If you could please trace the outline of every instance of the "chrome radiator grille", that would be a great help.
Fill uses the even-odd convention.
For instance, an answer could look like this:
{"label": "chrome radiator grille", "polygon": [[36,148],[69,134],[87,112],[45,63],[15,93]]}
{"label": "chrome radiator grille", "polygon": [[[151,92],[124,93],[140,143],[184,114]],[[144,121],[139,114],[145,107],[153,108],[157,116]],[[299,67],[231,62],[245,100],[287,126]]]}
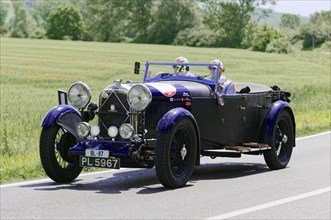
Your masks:
{"label": "chrome radiator grille", "polygon": [[111,126],[115,126],[118,128],[124,123],[129,123],[130,121],[128,114],[128,113],[130,109],[129,105],[127,101],[127,93],[125,92],[118,92],[114,91],[116,92],[111,92],[108,97],[104,98],[101,97],[100,100],[99,106],[100,106],[98,114],[99,114],[99,123],[98,121],[100,128],[100,136],[104,138],[109,138],[107,131],[107,129]]}

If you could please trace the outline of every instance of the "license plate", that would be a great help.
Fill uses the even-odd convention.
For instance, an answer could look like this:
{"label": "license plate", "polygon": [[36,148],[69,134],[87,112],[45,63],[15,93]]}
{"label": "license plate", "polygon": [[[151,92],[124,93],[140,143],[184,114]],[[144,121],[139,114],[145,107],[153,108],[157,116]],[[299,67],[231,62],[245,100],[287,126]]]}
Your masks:
{"label": "license plate", "polygon": [[86,149],[85,152],[85,156],[88,157],[92,157],[105,158],[109,158],[109,151],[105,150],[100,150]]}
{"label": "license plate", "polygon": [[79,163],[81,167],[92,167],[107,168],[120,169],[120,159],[116,158],[104,158],[90,157],[80,156]]}

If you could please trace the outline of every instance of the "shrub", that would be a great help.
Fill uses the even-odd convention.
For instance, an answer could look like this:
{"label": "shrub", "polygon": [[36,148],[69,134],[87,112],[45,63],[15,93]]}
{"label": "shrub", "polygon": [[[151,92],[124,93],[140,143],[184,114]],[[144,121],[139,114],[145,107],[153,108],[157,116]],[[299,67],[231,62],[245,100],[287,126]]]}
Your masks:
{"label": "shrub", "polygon": [[43,39],[45,38],[45,34],[46,34],[45,30],[41,28],[36,28],[36,29],[30,37],[30,38],[37,39]]}
{"label": "shrub", "polygon": [[321,47],[323,50],[327,50],[330,51],[331,49],[331,41],[327,41],[323,43]]}
{"label": "shrub", "polygon": [[5,35],[9,32],[8,27],[4,26],[1,26],[0,29],[0,35],[3,36]]}
{"label": "shrub", "polygon": [[292,50],[291,46],[289,42],[286,38],[278,38],[280,39],[275,39],[271,40],[269,44],[267,45],[266,52],[273,53],[284,53],[286,54],[292,52]]}
{"label": "shrub", "polygon": [[78,40],[80,39],[83,32],[83,21],[81,13],[72,5],[62,5],[58,7],[58,8],[51,12],[48,19],[49,27],[47,31],[47,36],[51,39],[58,39],[62,40],[65,36],[69,36],[71,40]]}
{"label": "shrub", "polygon": [[196,28],[187,28],[177,33],[176,37],[173,42],[174,45],[192,46],[197,47],[208,47],[215,46],[216,42],[216,38],[213,32],[208,29],[204,27],[200,27]]}
{"label": "shrub", "polygon": [[321,12],[317,12],[311,16],[310,20],[308,24],[302,25],[299,31],[300,35],[300,39],[304,40],[303,41],[303,47],[307,49],[307,48],[311,48],[313,44],[313,40],[316,46],[322,44],[326,41],[331,41],[331,33],[330,29],[331,23],[331,11],[323,11]]}
{"label": "shrub", "polygon": [[269,43],[273,40],[278,39],[283,37],[282,34],[272,27],[268,26],[266,24],[259,28],[258,28],[257,32],[254,38],[252,45],[252,49],[255,51],[260,51],[265,52]]}

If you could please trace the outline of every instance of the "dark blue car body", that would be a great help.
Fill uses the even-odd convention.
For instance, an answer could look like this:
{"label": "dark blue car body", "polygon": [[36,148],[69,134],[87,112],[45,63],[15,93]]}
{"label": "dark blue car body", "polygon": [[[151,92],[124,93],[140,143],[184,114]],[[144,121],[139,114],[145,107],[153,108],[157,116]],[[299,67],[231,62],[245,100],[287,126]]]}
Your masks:
{"label": "dark blue car body", "polygon": [[[149,77],[151,66],[163,66],[168,67],[177,63],[146,62],[143,83],[123,82],[118,80],[101,91],[98,104],[93,103],[79,109],[74,108],[65,103],[61,103],[47,113],[42,123],[43,130],[40,143],[40,154],[43,167],[50,178],[57,182],[70,182],[77,177],[84,166],[113,168],[128,167],[155,168],[160,181],[165,187],[176,188],[184,186],[189,179],[195,166],[200,164],[200,156],[221,157],[239,157],[243,154],[263,155],[268,166],[272,169],[281,169],[287,166],[292,153],[292,149],[295,145],[295,121],[293,112],[289,104],[290,93],[280,89],[276,86],[272,87],[251,83],[235,83],[237,93],[229,95],[222,94],[216,80],[210,80],[198,74],[194,77],[178,76],[172,73],[162,72],[155,76]],[[99,132],[94,135],[82,136],[77,132],[77,124],[85,122],[90,129],[90,123],[93,119],[97,115],[97,125]],[[120,130],[123,123],[133,134],[128,138],[122,138],[120,134],[113,136],[112,131]],[[144,100],[150,99],[147,106],[141,110],[135,110],[135,105],[130,102],[131,93],[133,102],[138,98]],[[180,65],[194,67],[209,66],[205,63],[189,63]],[[107,151],[107,158],[101,159],[89,153],[103,153]],[[136,64],[135,73],[139,73],[140,65]],[[145,91],[144,95],[140,95],[141,91]],[[136,106],[140,105],[138,100]]]}

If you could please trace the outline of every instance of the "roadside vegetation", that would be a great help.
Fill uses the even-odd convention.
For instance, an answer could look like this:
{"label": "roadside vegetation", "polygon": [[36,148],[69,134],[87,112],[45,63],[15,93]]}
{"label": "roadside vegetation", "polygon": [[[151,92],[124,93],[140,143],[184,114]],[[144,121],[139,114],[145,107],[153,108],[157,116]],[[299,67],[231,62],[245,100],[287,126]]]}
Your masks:
{"label": "roadside vegetation", "polygon": [[255,51],[274,53],[291,53],[295,50],[309,50],[323,46],[327,52],[331,50],[331,37],[330,33],[331,19],[331,11],[327,10],[314,13],[309,18],[303,18],[293,14],[283,14],[278,18],[277,25],[273,25],[266,19],[273,14],[271,10],[263,9],[259,6],[267,4],[277,4],[277,0],[242,0],[238,1],[220,0],[100,0],[42,0],[38,1],[28,0],[13,1],[4,0],[0,1],[0,34],[5,37],[69,40],[155,44],[201,47],[219,47],[249,49]]}
{"label": "roadside vegetation", "polygon": [[40,163],[39,154],[39,140],[41,129],[40,124],[45,114],[52,108],[58,104],[57,95],[57,89],[67,90],[70,84],[76,81],[84,81],[92,90],[92,101],[98,102],[98,93],[115,79],[142,81],[142,75],[133,75],[133,65],[135,60],[143,63],[148,60],[153,61],[167,61],[172,62],[174,58],[181,55],[187,57],[190,62],[206,62],[215,58],[221,58],[226,68],[226,75],[235,82],[244,81],[278,86],[283,89],[289,90],[292,94],[291,103],[296,118],[297,136],[301,136],[329,130],[331,125],[330,114],[330,64],[330,54],[321,54],[319,50],[309,51],[300,51],[290,54],[271,54],[238,49],[214,48],[201,48],[182,46],[93,42],[49,40],[1,38],[0,96],[1,115],[0,146],[0,179],[1,183],[38,178],[45,176]]}

